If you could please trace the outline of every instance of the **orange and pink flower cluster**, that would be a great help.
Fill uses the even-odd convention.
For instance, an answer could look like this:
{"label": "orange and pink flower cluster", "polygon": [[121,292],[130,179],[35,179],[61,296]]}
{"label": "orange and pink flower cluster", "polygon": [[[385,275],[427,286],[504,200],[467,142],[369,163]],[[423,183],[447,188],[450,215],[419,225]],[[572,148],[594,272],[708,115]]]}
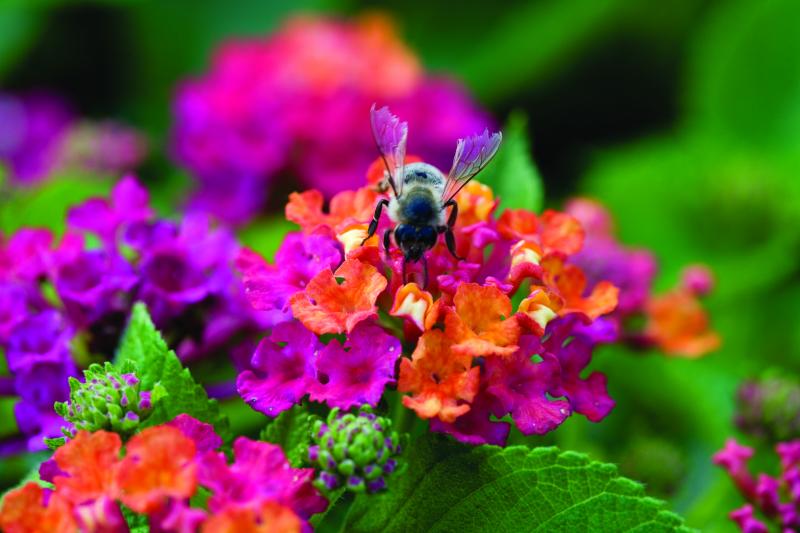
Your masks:
{"label": "orange and pink flower cluster", "polygon": [[[287,219],[298,224],[303,232],[289,235],[272,265],[246,250],[239,260],[248,296],[256,308],[273,312],[277,332],[290,327],[297,333],[264,340],[276,349],[256,351],[252,369],[239,376],[239,391],[253,407],[271,416],[301,401],[308,391],[311,399],[334,405],[377,404],[387,384],[404,393],[403,404],[431,423],[431,430],[446,432],[469,443],[505,443],[510,427],[508,416],[523,434],[542,434],[553,430],[574,412],[598,422],[614,408],[602,374],[595,372],[583,377],[596,344],[623,341],[622,320],[637,312],[649,316],[647,328],[636,335],[678,353],[685,346],[695,356],[713,347],[702,339],[711,334],[705,316],[692,291],[656,298],[647,296],[639,307],[617,312],[618,302],[628,295],[610,281],[589,276],[576,260],[588,236],[580,220],[570,213],[548,210],[541,215],[522,209],[506,209],[497,215],[499,201],[488,186],[472,181],[457,195],[459,214],[455,230],[458,261],[439,243],[426,255],[429,280],[425,287],[420,265],[405,264],[402,252],[394,246],[385,253],[375,236],[364,241],[375,205],[384,194],[378,185],[384,174],[378,160],[369,170],[367,186],[335,195],[325,211],[322,193],[314,190],[291,194],[286,210]],[[331,345],[340,346],[338,337],[324,342],[331,335],[348,338],[333,364],[326,355]],[[292,398],[276,393],[292,385]],[[337,366],[349,369],[343,377],[331,369]],[[391,222],[383,219],[378,234]]]}
{"label": "orange and pink flower cluster", "polygon": [[[32,481],[7,494],[0,509],[0,529],[9,533],[123,532],[129,529],[120,504],[136,514],[147,516],[152,531],[171,532],[300,532],[309,516],[325,509],[327,503],[311,484],[314,470],[290,468],[279,446],[240,437],[233,443],[234,462],[228,465],[225,454],[217,450],[223,443],[210,426],[182,414],[170,423],[145,429],[123,444],[119,434],[103,431],[91,433],[82,431],[55,452],[52,460],[44,463],[40,472],[43,480],[51,482],[51,489]],[[201,495],[201,488],[208,493],[207,510],[198,506],[193,499]]]}

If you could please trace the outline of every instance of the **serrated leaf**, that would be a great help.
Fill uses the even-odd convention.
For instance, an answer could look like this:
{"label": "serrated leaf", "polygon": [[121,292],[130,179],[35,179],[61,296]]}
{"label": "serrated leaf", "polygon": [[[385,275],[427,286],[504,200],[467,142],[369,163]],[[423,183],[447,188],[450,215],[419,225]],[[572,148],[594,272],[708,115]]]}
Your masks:
{"label": "serrated leaf", "polygon": [[538,212],[543,208],[543,187],[540,175],[532,159],[529,140],[526,132],[527,118],[521,113],[513,113],[509,118],[506,125],[502,130],[503,134],[503,141],[495,158],[477,178],[481,182],[491,187],[496,195],[500,200],[500,210],[510,208],[522,208]]}
{"label": "serrated leaf", "polygon": [[502,448],[493,446],[467,447],[441,435],[425,435],[408,449],[407,457],[410,467],[404,474],[393,477],[386,494],[367,496],[359,494],[351,509],[344,530],[350,532],[369,531],[396,532],[404,531],[515,532],[525,531],[558,532],[589,531],[595,532],[614,531],[681,532],[690,531],[679,516],[666,510],[664,502],[646,496],[642,485],[620,476],[614,465],[590,461],[585,455],[572,452],[562,452],[552,447],[531,449],[521,446]]}
{"label": "serrated leaf", "polygon": [[226,441],[230,438],[228,420],[221,414],[216,400],[210,399],[202,386],[195,382],[189,370],[183,367],[176,354],[168,348],[162,337],[155,327],[144,304],[138,303],[133,306],[132,314],[116,355],[115,365],[132,364],[144,390],[154,390],[153,400],[161,399],[155,403],[152,412],[143,423],[144,428],[170,421],[178,415],[184,413],[188,414],[199,420],[213,424],[218,434]]}
{"label": "serrated leaf", "polygon": [[292,467],[301,467],[304,463],[311,438],[311,430],[313,422],[313,417],[306,410],[299,406],[295,406],[288,410],[283,412],[263,429],[260,435],[260,440],[280,445],[284,451]]}
{"label": "serrated leaf", "polygon": [[65,437],[58,437],[56,438],[44,438],[44,442],[48,449],[55,451],[66,443]]}

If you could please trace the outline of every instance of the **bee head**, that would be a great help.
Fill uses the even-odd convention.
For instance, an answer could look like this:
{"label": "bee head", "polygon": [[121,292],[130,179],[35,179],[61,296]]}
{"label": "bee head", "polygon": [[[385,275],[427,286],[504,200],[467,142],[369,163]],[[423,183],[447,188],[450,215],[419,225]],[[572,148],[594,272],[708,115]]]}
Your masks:
{"label": "bee head", "polygon": [[438,235],[434,227],[429,225],[421,226],[416,226],[408,224],[400,224],[395,231],[395,240],[403,252],[406,260],[414,262],[420,260],[425,252],[434,246]]}

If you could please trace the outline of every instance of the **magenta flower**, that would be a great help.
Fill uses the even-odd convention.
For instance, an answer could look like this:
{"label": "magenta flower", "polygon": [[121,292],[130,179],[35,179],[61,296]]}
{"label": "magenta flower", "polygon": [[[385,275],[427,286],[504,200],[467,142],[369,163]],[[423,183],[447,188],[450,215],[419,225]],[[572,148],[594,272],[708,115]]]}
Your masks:
{"label": "magenta flower", "polygon": [[275,265],[268,265],[261,257],[249,250],[243,249],[240,253],[236,263],[239,270],[243,275],[246,294],[252,306],[257,310],[270,312],[274,323],[290,320],[292,316],[288,311],[290,297],[305,289],[309,281],[321,271],[329,268],[334,269],[343,261],[340,246],[331,238],[322,234],[306,235],[299,233],[288,233],[275,256]]}
{"label": "magenta flower", "polygon": [[300,16],[286,22],[278,31],[267,37],[225,43],[217,52],[207,73],[197,79],[186,81],[179,87],[174,102],[173,152],[178,160],[191,171],[199,184],[191,205],[196,209],[205,210],[235,224],[247,221],[262,208],[277,177],[287,171],[295,173],[303,184],[318,188],[326,195],[357,186],[376,154],[366,114],[372,102],[390,103],[407,117],[416,135],[408,149],[436,164],[449,164],[456,140],[492,124],[491,119],[474,104],[463,89],[453,82],[424,76],[417,60],[397,36],[387,19],[373,15],[354,22]]}
{"label": "magenta flower", "polygon": [[317,381],[311,390],[310,400],[325,402],[330,406],[344,409],[365,404],[375,407],[382,397],[385,386],[393,381],[396,361],[401,354],[401,346],[398,339],[388,334],[379,326],[366,322],[361,322],[350,334],[343,346],[337,340],[333,340],[321,350],[316,362]]}
{"label": "magenta flower", "polygon": [[[539,340],[533,336],[528,335],[520,338],[518,351],[508,358],[493,358],[486,360],[487,392],[497,399],[494,415],[500,418],[510,413],[518,429],[525,435],[548,433],[560,425],[571,413],[570,402],[563,400],[552,400],[548,398],[547,393],[554,383],[558,382],[561,369],[556,358],[542,350]],[[532,362],[531,356],[538,353],[542,355],[542,360],[536,363]]]}
{"label": "magenta flower", "polygon": [[280,323],[274,328],[270,337],[261,341],[251,361],[252,370],[246,370],[240,374],[237,380],[237,389],[244,400],[254,409],[273,417],[297,403],[317,384],[315,364],[320,350],[323,346],[316,336],[297,321]]}
{"label": "magenta flower", "polygon": [[714,455],[713,462],[727,471],[742,495],[750,503],[730,513],[730,517],[743,532],[765,532],[770,531],[764,522],[756,517],[756,510],[766,521],[775,522],[784,532],[800,528],[800,515],[797,510],[800,506],[800,441],[792,441],[780,443],[776,446],[776,451],[781,461],[781,470],[779,476],[773,477],[762,473],[755,479],[748,469],[747,464],[753,454],[753,449],[740,445],[732,438],[726,442],[724,449]]}
{"label": "magenta flower", "polygon": [[235,440],[233,447],[234,462],[228,466],[224,453],[208,452],[199,461],[199,483],[212,490],[213,495],[209,500],[209,511],[218,512],[230,505],[254,503],[264,499],[274,500],[293,509],[299,516],[306,518],[327,508],[327,501],[313,487],[314,470],[310,468],[299,469],[291,468],[282,450],[278,445],[250,440],[244,437],[240,437]]}

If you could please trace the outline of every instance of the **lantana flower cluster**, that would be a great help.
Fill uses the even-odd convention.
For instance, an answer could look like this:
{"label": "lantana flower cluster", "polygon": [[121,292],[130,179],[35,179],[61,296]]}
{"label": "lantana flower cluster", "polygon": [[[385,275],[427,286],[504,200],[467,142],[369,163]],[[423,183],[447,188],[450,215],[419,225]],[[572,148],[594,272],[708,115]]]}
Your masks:
{"label": "lantana flower cluster", "polygon": [[[288,235],[271,265],[249,250],[242,250],[238,262],[250,300],[257,309],[270,312],[276,322],[253,356],[252,368],[240,374],[237,384],[243,399],[254,408],[272,417],[307,398],[343,409],[362,404],[377,405],[387,386],[396,386],[406,407],[430,422],[432,431],[448,433],[469,444],[505,444],[512,423],[525,435],[548,433],[575,413],[600,422],[615,406],[607,391],[605,376],[595,371],[585,375],[596,344],[622,340],[620,302],[635,301],[640,291],[650,303],[649,280],[640,281],[638,267],[628,265],[629,252],[613,241],[612,252],[589,248],[579,255],[588,236],[578,217],[550,209],[539,215],[523,209],[507,209],[497,214],[498,202],[490,188],[473,180],[459,194],[455,236],[458,261],[440,241],[427,255],[428,284],[424,286],[421,264],[405,264],[402,252],[394,246],[385,254],[375,236],[365,240],[384,177],[382,163],[376,160],[370,169],[366,186],[334,195],[326,212],[322,192],[315,190],[291,194],[285,216],[303,230]],[[655,305],[660,314],[641,302],[623,311],[650,313],[649,327],[637,335],[662,346],[661,338],[681,338],[690,343],[711,333],[685,315],[689,298],[691,312],[700,309],[692,291],[681,292],[680,302]],[[620,264],[620,288],[606,279],[594,278]],[[588,277],[580,261],[593,263],[595,270]],[[381,235],[391,222],[382,218],[377,234]]]}
{"label": "lantana flower cluster", "polygon": [[744,533],[767,533],[771,530],[763,520],[772,523],[786,533],[800,530],[800,440],[788,441],[776,444],[775,450],[780,461],[780,473],[775,477],[761,472],[755,478],[748,469],[748,462],[754,454],[754,449],[739,444],[733,439],[729,439],[723,449],[714,456],[714,463],[725,469],[742,495],[748,503],[730,513],[730,517]]}
{"label": "lantana flower cluster", "polygon": [[92,198],[68,211],[66,232],[58,241],[49,230],[25,228],[7,237],[0,236],[0,346],[4,350],[10,376],[0,376],[0,395],[20,397],[14,409],[20,431],[29,437],[30,449],[42,448],[42,437],[59,436],[62,421],[53,411],[53,403],[69,397],[68,376],[76,375],[78,367],[114,353],[134,301],[146,302],[155,322],[184,361],[217,353],[235,353],[241,345],[247,355],[252,348],[248,335],[262,329],[261,318],[250,308],[232,265],[240,247],[231,232],[215,225],[203,214],[188,215],[178,222],[157,218],[149,203],[147,193],[133,177],[126,177],[117,184],[109,198]]}
{"label": "lantana flower cluster", "polygon": [[173,104],[174,117],[173,150],[179,162],[190,170],[199,183],[193,205],[232,222],[246,222],[264,206],[270,188],[287,172],[328,196],[345,189],[355,188],[375,155],[368,119],[369,106],[376,101],[385,102],[407,119],[418,133],[409,148],[433,163],[445,166],[452,154],[452,140],[481,130],[493,122],[455,82],[425,74],[418,59],[399,38],[388,17],[372,13],[351,21],[305,16],[290,18],[271,36],[226,42],[216,53],[208,72],[199,78],[182,83]]}
{"label": "lantana flower cluster", "polygon": [[90,432],[82,431],[55,452],[53,460],[43,464],[39,474],[52,488],[31,482],[7,494],[0,509],[0,529],[9,533],[93,531],[123,532],[130,530],[120,504],[133,513],[147,517],[151,531],[220,533],[234,531],[267,531],[279,533],[299,532],[307,527],[307,518],[326,509],[327,502],[312,485],[314,470],[291,468],[280,446],[239,437],[233,444],[233,459],[230,463],[220,448],[223,442],[210,425],[198,421],[187,415],[180,415],[171,422],[143,430],[124,444],[118,434],[105,431]]}
{"label": "lantana flower cluster", "polygon": [[52,93],[35,92],[24,94],[0,93],[0,160],[8,169],[13,183],[28,184],[42,180],[55,171],[75,169],[102,173],[106,172],[116,174],[134,169],[146,156],[147,144],[143,136],[132,128],[111,120],[99,121],[80,120],[65,101]]}

